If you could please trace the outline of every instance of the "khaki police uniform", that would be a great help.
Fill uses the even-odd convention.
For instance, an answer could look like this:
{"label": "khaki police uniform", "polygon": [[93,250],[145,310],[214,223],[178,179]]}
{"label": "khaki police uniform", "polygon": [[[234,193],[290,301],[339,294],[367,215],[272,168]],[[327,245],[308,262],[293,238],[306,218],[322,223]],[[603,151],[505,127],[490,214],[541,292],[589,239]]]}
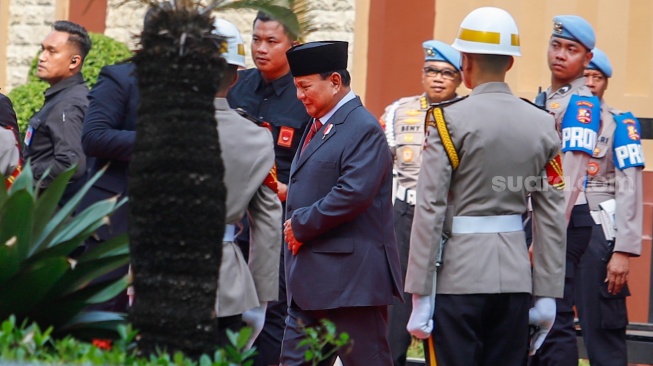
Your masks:
{"label": "khaki police uniform", "polygon": [[[216,311],[219,317],[240,315],[247,310],[259,306],[260,302],[273,301],[278,299],[278,279],[281,229],[279,225],[282,213],[280,202],[275,192],[263,183],[274,163],[274,149],[271,134],[267,129],[260,127],[239,115],[229,107],[226,98],[216,98],[214,102],[216,109],[216,116],[222,157],[225,167],[224,182],[227,190],[226,207],[226,223],[230,224],[226,229],[220,273]],[[234,226],[247,213],[250,224],[250,243],[249,263],[245,262],[239,247],[233,242]]]}
{"label": "khaki police uniform", "polygon": [[[627,361],[627,352],[625,338],[625,329],[628,323],[626,307],[626,298],[630,293],[627,285],[616,295],[608,294],[605,281],[607,263],[613,251],[627,253],[632,256],[639,256],[641,252],[642,224],[643,220],[642,191],[642,167],[633,167],[622,170],[615,167],[614,142],[616,124],[614,116],[622,113],[602,102],[601,128],[597,144],[588,166],[587,198],[595,220],[590,243],[580,262],[577,290],[575,294],[576,304],[586,346],[591,364],[601,366],[625,365]],[[616,200],[615,215],[616,239],[609,243],[605,236],[599,218],[599,204],[612,199]]]}
{"label": "khaki police uniform", "polygon": [[0,174],[5,177],[7,177],[12,174],[19,164],[20,152],[17,146],[15,136],[11,130],[0,127]]}
{"label": "khaki police uniform", "polygon": [[381,122],[385,127],[385,132],[387,140],[395,159],[394,168],[397,174],[398,186],[403,187],[398,190],[397,198],[411,205],[415,204],[415,189],[421,161],[421,153],[424,140],[424,118],[430,105],[427,96],[423,94],[399,99],[385,109]]}
{"label": "khaki police uniform", "polygon": [[[417,185],[417,201],[412,230],[405,290],[414,294],[427,295],[433,292],[433,281],[437,281],[434,331],[433,335],[439,362],[445,364],[462,364],[471,357],[481,343],[492,348],[494,356],[484,354],[486,364],[521,364],[525,355],[530,294],[543,297],[562,297],[563,289],[565,243],[564,239],[563,192],[549,185],[545,172],[547,164],[558,156],[561,147],[551,116],[530,104],[515,97],[506,83],[486,83],[476,87],[468,98],[441,107],[451,143],[436,127],[428,127],[423,161]],[[537,246],[533,254],[534,266],[532,272],[520,216],[527,211],[526,196],[530,191],[533,197],[534,235]],[[436,274],[441,238],[445,232],[451,236],[444,247],[443,264]],[[481,332],[477,324],[493,324]],[[457,159],[448,158],[452,148],[456,151]],[[438,122],[431,119],[429,124],[437,126]]]}
{"label": "khaki police uniform", "polygon": [[[380,121],[384,128],[387,140],[394,157],[395,189],[393,211],[393,224],[398,248],[403,279],[406,275],[411,229],[416,199],[416,187],[421,161],[421,154],[424,141],[424,120],[430,104],[426,94],[401,98],[387,107]],[[394,366],[402,366],[406,364],[407,352],[412,339],[406,328],[412,309],[412,300],[410,294],[403,292],[403,302],[397,298],[389,309],[388,328],[388,338],[393,359]]]}
{"label": "khaki police uniform", "polygon": [[[574,205],[583,204],[587,202],[585,196],[582,192],[582,184],[586,175],[586,168],[589,161],[589,155],[575,151],[569,151],[563,154],[563,171],[568,180],[566,183],[565,195],[566,209],[566,218],[570,216]],[[555,91],[550,88],[546,89],[546,109],[554,116],[556,123],[556,129],[560,134],[562,122],[568,107],[571,96],[575,94],[581,96],[593,96],[590,90],[585,84],[585,78],[581,77]],[[575,184],[574,190],[572,184]]]}
{"label": "khaki police uniform", "polygon": [[[553,327],[544,342],[531,361],[531,366],[547,365],[562,366],[568,366],[577,365],[578,354],[574,324],[574,299],[575,285],[580,259],[589,244],[593,222],[590,215],[584,190],[583,183],[587,175],[587,168],[590,158],[589,154],[578,151],[568,151],[563,153],[562,168],[566,180],[565,197],[565,214],[568,219],[567,224],[567,242],[564,285],[564,297],[556,300],[556,317]],[[568,108],[572,95],[591,97],[592,93],[586,85],[585,77],[581,77],[555,91],[550,88],[546,90],[546,109],[554,116],[556,123],[556,130],[561,133],[562,123]]]}

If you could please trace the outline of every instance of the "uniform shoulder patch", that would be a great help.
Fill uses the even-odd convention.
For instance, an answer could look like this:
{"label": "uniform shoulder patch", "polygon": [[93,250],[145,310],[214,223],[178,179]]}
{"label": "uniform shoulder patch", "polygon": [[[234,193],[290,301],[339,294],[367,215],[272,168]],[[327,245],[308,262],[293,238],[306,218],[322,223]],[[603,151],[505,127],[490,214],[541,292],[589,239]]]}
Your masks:
{"label": "uniform shoulder patch", "polygon": [[432,108],[436,107],[443,108],[454,104],[463,100],[467,98],[469,96],[458,96],[450,100],[445,101],[438,103],[433,103],[429,106]]}
{"label": "uniform shoulder patch", "polygon": [[529,104],[538,109],[539,109],[548,113],[548,112],[545,107],[538,105],[525,98],[519,98],[523,101]]}

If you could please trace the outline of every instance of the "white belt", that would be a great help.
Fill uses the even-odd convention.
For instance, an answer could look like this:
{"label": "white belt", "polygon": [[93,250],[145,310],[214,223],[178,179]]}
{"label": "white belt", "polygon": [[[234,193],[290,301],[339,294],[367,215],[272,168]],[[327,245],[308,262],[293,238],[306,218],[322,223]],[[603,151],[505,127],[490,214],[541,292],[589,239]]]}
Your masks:
{"label": "white belt", "polygon": [[235,225],[233,224],[228,224],[225,226],[225,230],[223,238],[223,242],[233,242],[235,239]]}
{"label": "white belt", "polygon": [[408,189],[400,185],[398,185],[397,189],[396,198],[410,205],[415,205],[416,203],[416,191],[412,189]]}
{"label": "white belt", "polygon": [[503,232],[508,232],[523,231],[522,215],[514,214],[512,215],[482,216],[457,216],[453,217],[452,234],[500,233]]}
{"label": "white belt", "polygon": [[586,197],[584,190],[583,192],[580,192],[574,205],[581,205],[586,204],[588,203]]}

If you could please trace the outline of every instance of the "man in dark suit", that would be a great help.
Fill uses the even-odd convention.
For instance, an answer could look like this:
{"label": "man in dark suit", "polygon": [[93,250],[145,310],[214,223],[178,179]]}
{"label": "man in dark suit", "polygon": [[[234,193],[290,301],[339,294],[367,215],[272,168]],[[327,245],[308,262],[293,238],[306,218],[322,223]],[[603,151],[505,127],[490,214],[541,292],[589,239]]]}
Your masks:
{"label": "man in dark suit", "polygon": [[393,296],[401,297],[401,273],[397,246],[393,229],[391,192],[392,158],[383,132],[375,117],[366,110],[350,88],[350,76],[347,70],[347,42],[311,42],[293,48],[286,53],[297,90],[297,96],[313,119],[303,136],[301,145],[291,165],[284,231],[286,241],[285,266],[287,286],[288,314],[281,355],[281,364],[291,366],[308,364],[304,357],[305,347],[296,347],[305,337],[301,327],[314,325],[323,318],[334,322],[338,332],[347,332],[354,341],[352,349],[341,350],[319,365],[332,365],[337,354],[345,365],[392,365],[387,336],[387,306],[393,302]]}
{"label": "man in dark suit", "polygon": [[[88,97],[90,102],[83,124],[82,141],[84,152],[89,158],[91,177],[108,164],[107,170],[94,184],[83,199],[79,209],[82,210],[96,202],[116,196],[120,199],[127,196],[128,169],[135,139],[135,133],[139,95],[134,65],[129,63],[107,66],[102,69],[95,87],[90,92]],[[111,216],[109,225],[102,226],[86,243],[90,248],[127,231],[128,207],[126,203]],[[126,295],[100,306],[105,310],[124,311],[126,307]],[[117,279],[125,274],[128,268],[124,267],[107,275],[105,280]]]}

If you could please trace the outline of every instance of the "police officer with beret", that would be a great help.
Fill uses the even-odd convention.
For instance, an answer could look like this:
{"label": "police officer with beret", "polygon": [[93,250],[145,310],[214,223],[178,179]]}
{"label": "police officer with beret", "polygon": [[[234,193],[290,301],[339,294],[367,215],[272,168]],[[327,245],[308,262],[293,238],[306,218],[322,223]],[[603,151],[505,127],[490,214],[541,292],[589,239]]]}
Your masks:
{"label": "police officer with beret", "polygon": [[[625,333],[628,321],[626,309],[626,297],[630,295],[627,284],[629,272],[629,258],[641,255],[641,244],[643,215],[642,196],[642,171],[644,163],[640,141],[639,122],[631,113],[624,113],[609,106],[603,97],[612,73],[612,66],[604,52],[595,47],[592,60],[585,71],[586,84],[601,101],[601,127],[597,144],[588,166],[587,198],[594,222],[590,244],[580,261],[575,297],[581,327],[590,362],[594,366],[627,365],[627,352]],[[610,220],[610,212],[614,212],[614,221]]]}
{"label": "police officer with beret", "polygon": [[[413,295],[413,308],[407,328],[416,337],[430,340],[427,363],[450,366],[485,365],[522,366],[527,357],[529,324],[540,329],[533,336],[532,351],[542,343],[555,316],[555,298],[563,295],[564,257],[564,200],[559,163],[560,146],[552,116],[531,104],[514,96],[505,81],[506,72],[513,66],[514,56],[520,56],[520,40],[516,23],[510,14],[500,8],[484,7],[472,11],[461,23],[453,48],[461,52],[463,81],[472,91],[468,97],[428,109],[427,135],[417,187],[417,199],[411,237],[405,290]],[[534,234],[538,247],[533,256],[535,267],[531,270],[521,218],[527,209],[526,198],[529,193],[533,196]],[[533,308],[531,294],[536,297]]]}
{"label": "police officer with beret", "polygon": [[[402,268],[402,276],[405,278],[411,229],[416,197],[415,189],[421,161],[421,153],[424,140],[424,122],[427,111],[431,104],[444,102],[456,98],[456,88],[461,84],[460,68],[460,53],[447,44],[437,40],[430,40],[422,44],[425,57],[422,73],[423,94],[399,99],[386,108],[380,122],[384,127],[387,140],[394,156],[394,169],[397,175],[397,192],[394,203],[394,225]],[[406,364],[406,353],[412,338],[405,328],[412,309],[410,294],[403,293],[404,302],[395,301],[389,312],[389,340],[395,366],[402,366]]]}
{"label": "police officer with beret", "polygon": [[595,42],[594,32],[590,24],[584,19],[575,15],[561,15],[553,18],[553,30],[549,42],[547,55],[551,76],[551,85],[545,92],[546,109],[555,117],[557,130],[561,137],[563,157],[562,163],[564,176],[567,177],[565,193],[567,243],[564,298],[557,300],[557,313],[554,325],[545,342],[531,360],[531,365],[560,365],[577,366],[578,361],[573,307],[574,303],[575,279],[578,264],[589,243],[593,224],[584,190],[587,174],[587,167],[596,143],[600,121],[600,102],[585,84],[584,70],[590,63]]}

